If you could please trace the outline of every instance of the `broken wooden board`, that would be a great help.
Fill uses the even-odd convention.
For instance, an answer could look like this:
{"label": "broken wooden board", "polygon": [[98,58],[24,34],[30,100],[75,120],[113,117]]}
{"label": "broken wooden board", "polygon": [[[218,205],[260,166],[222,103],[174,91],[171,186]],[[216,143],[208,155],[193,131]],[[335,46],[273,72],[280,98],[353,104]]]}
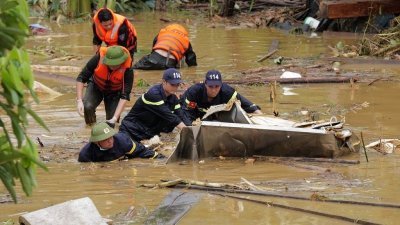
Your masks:
{"label": "broken wooden board", "polygon": [[280,40],[273,40],[269,49],[267,55],[264,56],[258,60],[257,61],[257,62],[261,62],[268,58],[278,51],[279,41]]}
{"label": "broken wooden board", "polygon": [[193,193],[176,191],[172,191],[166,196],[161,204],[157,207],[155,211],[153,211],[144,223],[146,225],[153,225],[157,224],[168,225],[173,225],[177,224],[180,220],[192,207],[195,204],[201,199],[202,195],[201,193]]}
{"label": "broken wooden board", "polygon": [[320,17],[323,18],[333,19],[344,18],[350,18],[366,16],[383,14],[384,13],[400,13],[400,5],[398,0],[336,0],[325,0],[320,2]]}

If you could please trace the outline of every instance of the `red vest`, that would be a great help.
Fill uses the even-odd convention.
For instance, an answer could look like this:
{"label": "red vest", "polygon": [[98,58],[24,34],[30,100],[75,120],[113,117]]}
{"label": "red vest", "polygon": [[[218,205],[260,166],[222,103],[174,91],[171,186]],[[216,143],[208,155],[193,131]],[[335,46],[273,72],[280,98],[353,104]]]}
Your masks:
{"label": "red vest", "polygon": [[124,86],[124,77],[125,71],[131,67],[131,62],[132,60],[128,50],[125,48],[123,48],[126,53],[128,54],[128,58],[125,61],[120,67],[119,69],[110,72],[108,67],[106,66],[108,65],[103,64],[103,60],[106,54],[107,48],[108,47],[101,47],[99,51],[100,57],[100,59],[98,65],[95,70],[94,73],[93,79],[96,85],[103,91],[119,91],[124,89],[123,84]]}
{"label": "red vest", "polygon": [[168,52],[173,55],[178,62],[183,58],[184,54],[188,48],[190,41],[189,43],[188,33],[186,29],[180,25],[178,24],[172,24],[168,26],[160,30],[160,31],[157,38],[157,42],[154,46],[152,50],[161,49]]}
{"label": "red vest", "polygon": [[136,47],[136,40],[137,34],[135,28],[132,24],[132,23],[127,20],[127,18],[121,15],[114,13],[109,9],[106,9],[110,11],[113,16],[113,27],[112,29],[108,31],[104,29],[100,22],[98,18],[98,11],[95,15],[93,19],[94,21],[96,33],[99,38],[106,43],[107,47],[108,46],[118,45],[118,32],[121,25],[125,23],[128,27],[129,33],[127,44],[129,46],[123,46],[125,47],[129,50],[130,50]]}

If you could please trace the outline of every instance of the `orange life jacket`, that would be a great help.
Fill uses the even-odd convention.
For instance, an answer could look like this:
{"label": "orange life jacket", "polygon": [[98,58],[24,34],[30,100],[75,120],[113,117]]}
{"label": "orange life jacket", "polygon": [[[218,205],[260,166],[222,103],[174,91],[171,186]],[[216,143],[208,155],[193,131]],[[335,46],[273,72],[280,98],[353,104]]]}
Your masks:
{"label": "orange life jacket", "polygon": [[123,46],[125,47],[129,50],[133,49],[136,47],[137,43],[136,39],[137,35],[135,28],[129,20],[125,17],[121,15],[117,14],[113,12],[109,9],[106,9],[110,11],[113,17],[113,27],[110,31],[105,30],[101,24],[100,20],[98,18],[98,11],[95,15],[93,19],[94,21],[96,33],[99,38],[106,43],[107,47],[108,46],[118,45],[118,32],[121,25],[125,23],[127,25],[128,31],[129,36],[128,34],[127,46]]}
{"label": "orange life jacket", "polygon": [[162,29],[161,29],[158,35],[156,44],[154,45],[153,50],[160,49],[161,49],[168,52],[173,55],[178,62],[183,58],[184,54],[188,48],[190,41],[189,43],[188,33],[186,29],[180,25],[178,24],[172,24]]}
{"label": "orange life jacket", "polygon": [[116,70],[110,72],[108,67],[106,66],[108,65],[103,64],[103,60],[106,54],[107,48],[108,47],[102,47],[99,49],[100,59],[98,65],[95,70],[94,73],[93,79],[96,85],[103,91],[117,91],[122,90],[123,92],[124,86],[124,76],[126,69],[130,68],[132,60],[128,50],[127,49],[123,47],[124,51],[128,54],[128,57],[122,65]]}

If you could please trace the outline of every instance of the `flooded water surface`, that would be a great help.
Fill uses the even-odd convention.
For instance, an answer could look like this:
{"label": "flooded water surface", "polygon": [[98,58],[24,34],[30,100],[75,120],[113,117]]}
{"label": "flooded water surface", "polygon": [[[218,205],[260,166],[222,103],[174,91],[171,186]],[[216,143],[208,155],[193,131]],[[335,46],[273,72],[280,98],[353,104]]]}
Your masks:
{"label": "flooded water surface", "polygon": [[[355,165],[321,163],[312,165],[331,170],[330,172],[302,169],[282,164],[265,162],[245,163],[245,159],[225,160],[207,159],[203,162],[192,162],[165,165],[149,160],[137,159],[120,162],[92,164],[81,164],[76,162],[76,157],[54,159],[47,164],[49,172],[38,170],[38,186],[31,197],[25,197],[19,187],[19,204],[0,203],[0,221],[17,220],[19,215],[69,200],[88,196],[92,199],[102,216],[114,219],[117,224],[141,224],[171,190],[142,188],[137,186],[146,183],[158,183],[162,179],[174,179],[179,178],[203,181],[238,184],[243,178],[271,192],[306,197],[316,193],[332,199],[379,203],[400,204],[399,185],[400,187],[399,150],[385,156],[370,149],[368,153],[369,163],[361,152],[357,157],[362,163]],[[188,17],[191,42],[198,59],[198,67],[183,66],[181,70],[187,83],[202,81],[207,69],[219,69],[225,79],[239,79],[242,75],[241,71],[266,66],[275,66],[272,58],[260,63],[256,61],[266,54],[273,40],[279,40],[279,50],[273,57],[281,56],[288,58],[315,59],[319,57],[331,57],[328,45],[334,46],[339,40],[349,44],[356,42],[354,38],[294,36],[283,31],[267,28],[258,29],[218,26],[211,28],[205,20],[181,15],[177,20],[183,23]],[[400,108],[398,102],[400,86],[398,82],[378,81],[372,84],[358,82],[352,88],[350,84],[319,84],[279,85],[276,108],[282,118],[305,120],[300,111],[314,112],[319,119],[329,119],[333,117],[344,120],[357,136],[362,131],[366,144],[384,138],[399,138],[400,122],[398,115]],[[32,106],[50,128],[50,133],[32,123],[29,131],[33,139],[39,137],[47,147],[40,149],[45,156],[46,151],[59,152],[60,157],[66,157],[61,151],[70,151],[73,156],[89,137],[90,129],[84,125],[84,120],[76,113],[74,80],[80,71],[63,70],[51,74],[62,74],[63,79],[50,79],[39,75],[37,79],[63,95],[52,98],[47,95],[40,95],[41,104]],[[202,197],[182,219],[178,224],[352,224],[342,220],[225,197],[201,191]],[[91,45],[92,31],[89,23],[60,25],[51,23],[52,36],[29,39],[28,48],[38,51],[45,46],[79,57],[72,61],[53,61],[49,58],[36,55],[32,57],[32,65],[65,66],[81,69],[93,54]],[[259,200],[381,224],[397,224],[400,209],[366,206],[244,195],[237,195]],[[164,24],[158,19],[172,15],[155,15],[148,12],[132,16],[138,33],[139,52],[135,56],[135,60],[149,53],[154,36]],[[264,113],[271,115],[273,110],[269,97],[269,86],[237,86],[237,91],[259,105]],[[373,72],[382,76],[400,78],[400,65],[345,64],[342,71]],[[136,82],[141,79],[152,85],[161,79],[162,71],[136,71]],[[125,111],[124,116],[145,88],[134,87],[134,94]],[[104,107],[100,106],[98,113],[98,120],[105,120]],[[131,208],[131,216],[123,216]],[[0,195],[6,192],[0,185]]]}

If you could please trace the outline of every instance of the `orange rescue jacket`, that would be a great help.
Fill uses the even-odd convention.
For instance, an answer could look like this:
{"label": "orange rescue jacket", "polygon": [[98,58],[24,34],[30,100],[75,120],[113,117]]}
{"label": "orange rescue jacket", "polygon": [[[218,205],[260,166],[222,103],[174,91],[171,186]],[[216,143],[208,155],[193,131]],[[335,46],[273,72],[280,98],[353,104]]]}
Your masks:
{"label": "orange rescue jacket", "polygon": [[94,73],[93,79],[96,85],[103,91],[119,91],[124,89],[124,77],[125,71],[131,67],[131,64],[132,60],[128,50],[125,48],[123,48],[126,53],[128,54],[128,58],[126,60],[121,66],[119,69],[110,72],[108,67],[106,66],[108,65],[103,64],[103,60],[106,54],[107,48],[108,47],[102,47],[99,49],[100,59],[98,65],[95,70]]}
{"label": "orange rescue jacket", "polygon": [[156,44],[153,46],[153,50],[160,49],[164,50],[168,52],[173,55],[178,62],[183,58],[186,51],[189,47],[189,43],[188,33],[186,29],[180,25],[178,24],[172,24],[162,29],[161,29],[158,35]]}
{"label": "orange rescue jacket", "polygon": [[127,43],[128,46],[123,46],[125,47],[129,50],[134,49],[136,46],[136,40],[137,34],[135,28],[130,21],[127,20],[127,18],[121,15],[114,13],[111,9],[106,9],[110,11],[113,16],[113,27],[110,31],[105,30],[101,24],[100,20],[98,18],[98,11],[95,15],[93,19],[94,21],[96,33],[101,40],[105,42],[107,46],[119,45],[118,44],[118,32],[121,25],[125,23],[127,25],[129,32]]}

